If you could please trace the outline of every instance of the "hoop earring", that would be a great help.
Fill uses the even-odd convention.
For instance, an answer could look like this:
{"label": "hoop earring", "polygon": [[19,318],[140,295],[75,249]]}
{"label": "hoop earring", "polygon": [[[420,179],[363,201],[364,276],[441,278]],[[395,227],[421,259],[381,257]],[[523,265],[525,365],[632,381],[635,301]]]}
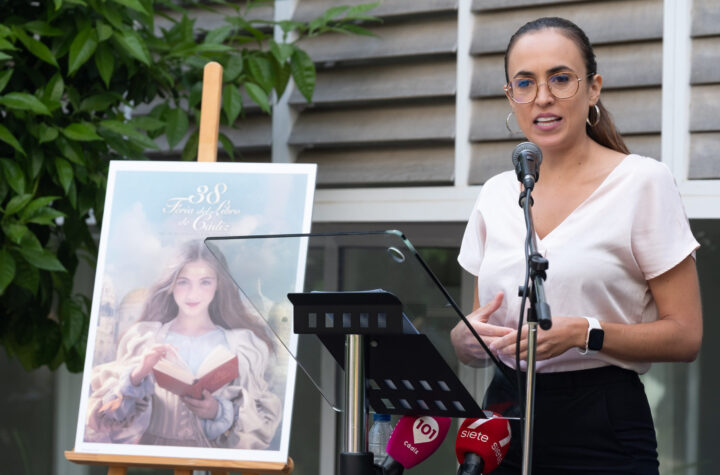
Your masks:
{"label": "hoop earring", "polygon": [[594,106],[596,117],[593,123],[590,120],[590,113],[588,113],[588,117],[586,118],[586,122],[590,127],[594,127],[599,123],[601,115],[599,107],[596,103]]}
{"label": "hoop earring", "polygon": [[510,111],[506,118],[505,124],[508,131],[511,136],[514,136],[519,134],[519,133],[511,129],[510,123],[510,120],[514,113],[513,111]]}

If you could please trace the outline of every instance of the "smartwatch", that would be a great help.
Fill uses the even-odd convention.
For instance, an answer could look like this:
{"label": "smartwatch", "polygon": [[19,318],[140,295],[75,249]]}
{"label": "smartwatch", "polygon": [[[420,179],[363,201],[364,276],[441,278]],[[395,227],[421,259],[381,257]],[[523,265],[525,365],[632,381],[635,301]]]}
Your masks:
{"label": "smartwatch", "polygon": [[591,355],[602,349],[604,337],[604,332],[598,320],[594,318],[585,316],[588,323],[588,329],[586,337],[586,341],[585,350],[579,350],[582,355]]}

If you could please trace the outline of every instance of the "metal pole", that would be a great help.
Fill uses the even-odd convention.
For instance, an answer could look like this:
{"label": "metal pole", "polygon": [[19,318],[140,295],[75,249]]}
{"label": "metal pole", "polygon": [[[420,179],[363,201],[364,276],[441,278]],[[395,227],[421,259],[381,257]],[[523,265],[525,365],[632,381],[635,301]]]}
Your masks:
{"label": "metal pole", "polygon": [[362,335],[350,334],[346,336],[345,359],[345,383],[346,393],[345,397],[346,421],[345,453],[359,453],[367,451],[365,424],[365,392],[364,383],[365,379],[364,372],[364,344]]}
{"label": "metal pole", "polygon": [[531,471],[532,457],[532,440],[534,420],[535,380],[536,347],[537,343],[537,327],[538,323],[529,319],[528,326],[528,351],[527,360],[526,393],[525,422],[523,436],[522,471],[522,475],[530,475]]}

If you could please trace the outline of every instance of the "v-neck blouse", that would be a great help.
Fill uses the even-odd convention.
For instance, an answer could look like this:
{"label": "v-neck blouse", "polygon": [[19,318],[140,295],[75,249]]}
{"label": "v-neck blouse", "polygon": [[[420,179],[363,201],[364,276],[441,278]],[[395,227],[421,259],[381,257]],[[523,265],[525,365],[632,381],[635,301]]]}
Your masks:
{"label": "v-neck blouse", "polygon": [[[653,159],[632,154],[616,166],[594,192],[541,240],[537,240],[539,252],[549,260],[545,292],[553,316],[590,316],[602,321],[632,324],[657,320],[657,308],[646,281],[667,272],[700,247],[692,234],[677,187],[667,166]],[[514,171],[508,171],[491,178],[483,187],[472,211],[463,239],[458,260],[461,266],[478,278],[478,296],[481,304],[487,303],[501,290],[505,294],[501,307],[491,316],[489,323],[517,329],[521,300],[516,293],[525,276],[524,242],[526,233],[523,211],[518,205],[519,187]],[[572,348],[557,357],[537,362],[537,370],[541,372],[568,371],[591,368],[611,364],[645,373],[651,364],[622,360],[600,353],[585,357]],[[514,368],[514,356],[503,358],[503,362]]]}

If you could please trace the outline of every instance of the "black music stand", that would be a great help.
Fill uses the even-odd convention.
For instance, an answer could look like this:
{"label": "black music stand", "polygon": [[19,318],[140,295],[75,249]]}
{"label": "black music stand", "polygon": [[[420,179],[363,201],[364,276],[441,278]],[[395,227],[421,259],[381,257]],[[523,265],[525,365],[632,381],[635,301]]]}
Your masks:
{"label": "black music stand", "polygon": [[294,332],[300,334],[316,334],[345,372],[345,406],[346,428],[345,449],[340,458],[340,475],[366,475],[376,473],[371,452],[365,450],[366,418],[366,400],[377,413],[404,415],[422,415],[481,418],[486,416],[426,335],[420,334],[403,314],[401,301],[391,293],[379,290],[366,292],[323,292],[291,293],[287,295],[293,306]]}

